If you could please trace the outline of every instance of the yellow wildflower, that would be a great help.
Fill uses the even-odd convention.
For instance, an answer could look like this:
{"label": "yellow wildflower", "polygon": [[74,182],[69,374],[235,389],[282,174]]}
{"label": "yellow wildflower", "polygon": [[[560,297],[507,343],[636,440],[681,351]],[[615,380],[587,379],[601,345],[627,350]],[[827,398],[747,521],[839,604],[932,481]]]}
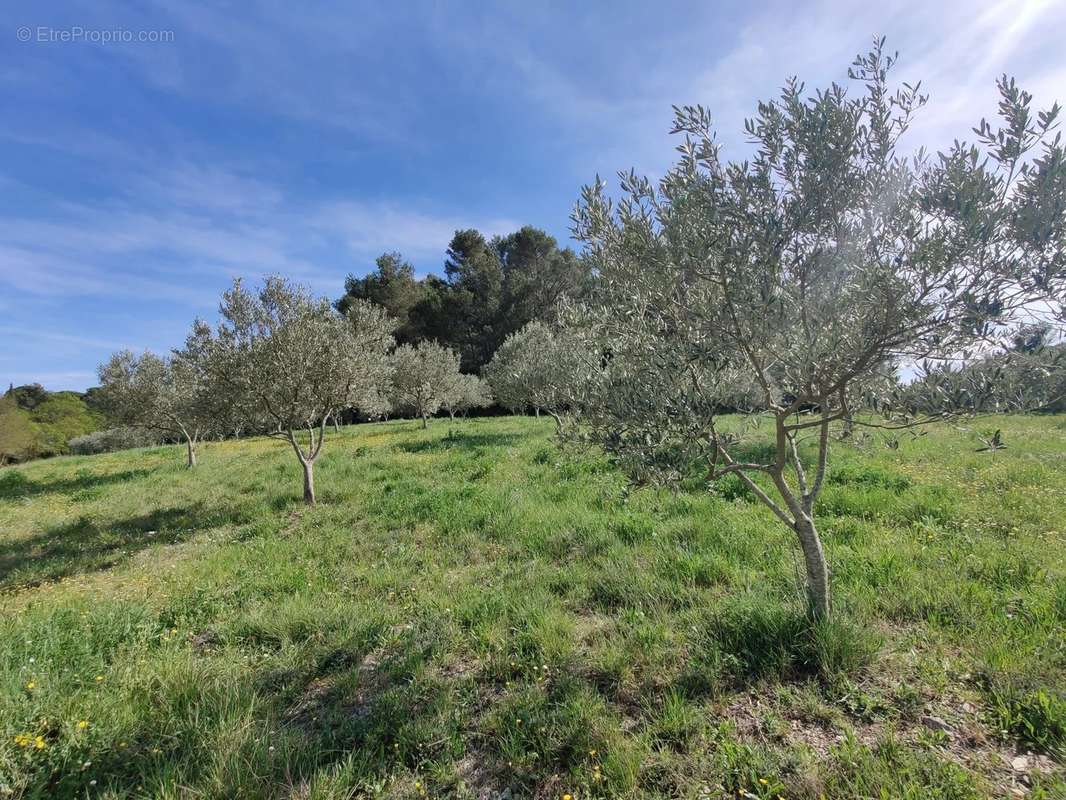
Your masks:
{"label": "yellow wildflower", "polygon": [[83,730],[87,728],[89,723],[84,719],[77,722],[77,727],[79,730]]}
{"label": "yellow wildflower", "polygon": [[29,681],[26,685],[26,690],[31,690],[35,689],[36,685],[37,684],[33,681]]}
{"label": "yellow wildflower", "polygon": [[46,743],[43,737],[38,735],[34,740],[34,745],[36,749],[43,749],[46,747]]}

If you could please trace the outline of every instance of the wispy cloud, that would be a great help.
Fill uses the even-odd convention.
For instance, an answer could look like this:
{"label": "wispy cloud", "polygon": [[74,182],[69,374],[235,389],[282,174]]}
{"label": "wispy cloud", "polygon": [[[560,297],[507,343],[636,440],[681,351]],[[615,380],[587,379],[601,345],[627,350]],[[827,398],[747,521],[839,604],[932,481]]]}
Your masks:
{"label": "wispy cloud", "polygon": [[327,292],[337,292],[345,273],[372,266],[373,258],[385,250],[400,249],[409,257],[431,265],[440,260],[455,230],[474,226],[489,235],[508,232],[520,226],[516,220],[467,218],[456,215],[439,215],[386,203],[343,200],[305,204],[288,201],[278,187],[213,166],[184,165],[138,178],[124,197],[102,206],[63,204],[62,213],[47,219],[0,216],[0,284],[29,294],[113,297],[160,297],[202,308],[216,286],[232,277],[281,272]]}
{"label": "wispy cloud", "polygon": [[440,258],[456,230],[466,228],[476,228],[488,236],[507,233],[521,226],[517,221],[508,219],[472,219],[455,216],[437,216],[399,208],[389,204],[371,204],[354,201],[341,201],[324,206],[313,214],[310,225],[314,230],[328,237],[339,237],[353,255],[364,256],[398,248],[409,257],[425,259]]}
{"label": "wispy cloud", "polygon": [[[550,49],[539,50],[525,41],[514,48],[505,37],[495,39],[498,53],[521,78],[530,99],[543,111],[568,117],[579,145],[573,156],[584,160],[587,175],[631,167],[659,175],[675,158],[667,132],[671,123],[671,104],[701,104],[709,109],[729,158],[746,155],[743,119],[752,115],[759,100],[775,97],[785,79],[794,75],[813,89],[833,81],[847,83],[846,70],[855,54],[868,48],[874,36],[886,35],[889,49],[901,51],[895,79],[922,82],[932,99],[916,123],[910,142],[944,148],[996,108],[994,80],[1005,71],[1015,76],[1048,106],[1066,87],[1066,66],[1061,57],[1060,31],[1066,28],[1066,4],[1049,0],[1003,0],[982,5],[976,12],[972,3],[960,0],[932,3],[916,0],[893,4],[891,15],[877,4],[845,4],[832,0],[800,4],[758,3],[743,20],[716,18],[715,8],[701,7],[686,18],[686,24],[658,37],[651,32],[634,34],[610,66],[617,80],[605,84],[596,71],[562,70]],[[588,46],[595,50],[619,44],[601,18],[594,23],[606,41],[596,41],[591,30]],[[719,39],[709,36],[718,29],[729,33]]]}

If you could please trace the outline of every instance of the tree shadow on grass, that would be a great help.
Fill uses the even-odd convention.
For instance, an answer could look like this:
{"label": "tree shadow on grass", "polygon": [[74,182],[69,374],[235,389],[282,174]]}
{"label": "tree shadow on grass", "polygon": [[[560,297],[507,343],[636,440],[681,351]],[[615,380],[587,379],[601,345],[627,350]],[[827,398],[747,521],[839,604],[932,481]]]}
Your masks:
{"label": "tree shadow on grass", "polygon": [[401,443],[396,445],[396,449],[408,453],[415,454],[437,452],[445,452],[451,450],[478,451],[482,449],[511,446],[528,437],[514,433],[468,433],[452,431],[447,435],[438,439]]}
{"label": "tree shadow on grass", "polygon": [[[322,643],[321,651],[302,665],[280,670],[254,669],[237,678],[216,670],[209,650],[182,654],[175,659],[174,668],[152,684],[151,703],[134,702],[128,728],[106,732],[122,749],[103,742],[89,754],[88,769],[37,773],[33,787],[56,796],[75,796],[86,790],[90,779],[120,792],[142,786],[154,792],[176,788],[210,796],[305,796],[317,778],[328,781],[340,771],[339,795],[384,776],[457,763],[464,753],[464,721],[455,713],[457,694],[473,681],[473,675],[450,673],[435,666],[433,634],[417,631],[381,638],[373,625],[356,625],[339,645]],[[222,632],[213,646],[263,648],[257,636],[231,638]],[[217,748],[219,737],[228,737],[238,732],[230,750]]]}
{"label": "tree shadow on grass", "polygon": [[205,511],[201,506],[161,508],[150,513],[111,522],[95,520],[87,516],[59,525],[52,526],[33,536],[10,539],[0,542],[0,589],[23,588],[74,575],[98,571],[112,567],[139,551],[155,543],[171,544],[186,540],[199,531],[234,521],[229,513]]}
{"label": "tree shadow on grass", "polygon": [[702,628],[702,642],[694,648],[689,666],[679,682],[683,690],[695,697],[725,685],[734,690],[742,690],[765,680],[784,682],[813,679],[829,681],[839,676],[853,676],[871,663],[883,643],[877,634],[840,617],[820,621],[812,620],[804,610],[788,605],[765,600],[761,602],[743,602],[730,605],[712,614]]}
{"label": "tree shadow on grass", "polygon": [[28,478],[22,472],[13,470],[0,476],[0,499],[13,499],[36,496],[50,493],[71,494],[81,491],[97,489],[116,484],[132,481],[149,475],[150,471],[146,469],[136,469],[110,473],[96,474],[81,469],[72,477],[60,478],[52,480],[36,480]]}

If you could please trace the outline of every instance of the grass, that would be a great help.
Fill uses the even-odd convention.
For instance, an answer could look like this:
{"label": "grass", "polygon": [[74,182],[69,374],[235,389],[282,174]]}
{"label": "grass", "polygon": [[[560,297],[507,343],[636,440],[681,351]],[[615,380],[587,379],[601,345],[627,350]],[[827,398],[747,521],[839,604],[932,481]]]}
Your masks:
{"label": "grass", "polygon": [[836,617],[814,626],[803,617],[791,536],[740,487],[631,490],[606,458],[560,451],[551,440],[552,421],[512,418],[355,426],[329,438],[316,470],[320,506],[302,507],[298,464],[282,443],[260,440],[207,444],[196,470],[185,471],[178,447],[53,460],[0,470],[0,797],[480,797],[597,798],[825,797],[976,798],[1025,791],[1035,798],[1065,796],[1066,700],[1066,419],[1047,417],[997,420],[1010,449],[989,457],[970,432],[942,428],[889,449],[879,441],[838,445],[819,511],[834,575]]}

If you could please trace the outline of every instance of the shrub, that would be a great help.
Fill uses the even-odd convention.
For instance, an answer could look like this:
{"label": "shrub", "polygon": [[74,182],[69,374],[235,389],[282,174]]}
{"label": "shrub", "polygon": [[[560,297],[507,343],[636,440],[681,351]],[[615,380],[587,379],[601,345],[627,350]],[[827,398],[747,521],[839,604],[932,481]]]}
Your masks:
{"label": "shrub", "polygon": [[89,455],[155,445],[162,443],[162,439],[158,436],[143,430],[127,427],[117,427],[87,434],[69,439],[68,446],[71,452],[80,455]]}

